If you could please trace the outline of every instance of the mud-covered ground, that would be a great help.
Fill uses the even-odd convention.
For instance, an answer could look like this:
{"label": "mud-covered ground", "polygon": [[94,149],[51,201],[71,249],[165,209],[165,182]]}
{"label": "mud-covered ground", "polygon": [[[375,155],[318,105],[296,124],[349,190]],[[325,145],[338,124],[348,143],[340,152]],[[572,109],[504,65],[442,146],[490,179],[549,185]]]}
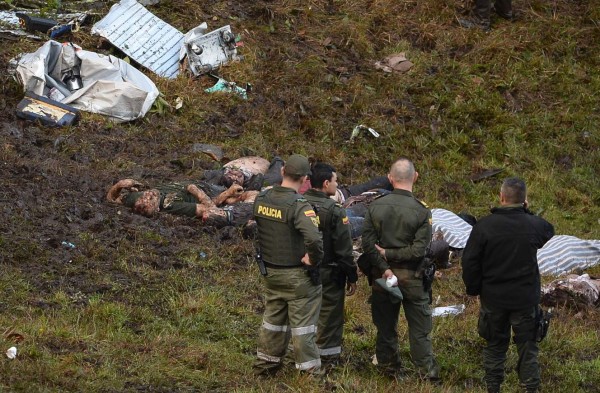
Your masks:
{"label": "mud-covered ground", "polygon": [[[94,293],[115,293],[114,283],[125,290],[138,285],[140,277],[132,277],[130,272],[118,267],[130,263],[145,264],[159,271],[163,269],[181,269],[187,266],[183,255],[202,248],[202,241],[208,242],[205,247],[206,253],[211,253],[229,241],[241,243],[237,229],[227,228],[220,230],[202,226],[194,219],[164,215],[150,219],[132,214],[130,209],[107,203],[105,198],[108,187],[124,176],[141,179],[149,185],[197,177],[202,173],[202,166],[213,167],[215,163],[201,157],[193,163],[197,169],[186,168],[175,157],[171,163],[156,153],[165,150],[161,138],[144,138],[139,135],[130,135],[120,126],[103,127],[93,122],[86,122],[71,129],[47,128],[16,118],[12,109],[19,97],[7,95],[4,99],[4,109],[0,115],[1,161],[0,227],[1,263],[14,266],[22,271],[33,292],[42,298],[60,290],[83,301]],[[118,167],[121,161],[132,167],[124,170]],[[160,280],[160,273],[153,278]]]}
{"label": "mud-covered ground", "polygon": [[[593,239],[600,235],[599,153],[598,70],[599,10],[591,3],[569,1],[516,3],[522,18],[514,23],[495,21],[492,33],[459,30],[454,20],[469,7],[464,1],[303,1],[231,0],[191,1],[164,0],[148,9],[184,32],[207,20],[211,29],[230,23],[245,44],[238,49],[245,59],[218,71],[225,79],[254,86],[247,101],[236,96],[203,92],[215,82],[211,78],[165,80],[144,69],[171,106],[181,97],[183,108],[165,107],[131,123],[117,124],[84,112],[78,126],[54,129],[16,118],[15,108],[23,96],[22,87],[5,73],[9,59],[21,52],[33,52],[45,41],[0,37],[0,273],[3,344],[8,344],[13,331],[23,335],[18,362],[0,363],[0,388],[27,391],[207,391],[247,391],[255,385],[262,391],[323,391],[323,386],[297,376],[290,370],[278,381],[255,381],[251,369],[262,308],[259,275],[252,261],[253,245],[236,228],[214,229],[189,218],[164,215],[148,219],[104,200],[109,187],[121,178],[134,178],[150,185],[199,178],[204,170],[221,165],[193,148],[195,142],[222,146],[227,160],[254,154],[268,158],[298,153],[335,164],[343,184],[358,183],[385,172],[392,160],[403,154],[414,159],[421,175],[415,193],[431,206],[483,215],[496,200],[501,177],[516,175],[528,179],[532,208],[554,224],[558,233]],[[542,347],[543,379],[558,391],[598,391],[600,378],[594,353],[599,351],[597,308],[574,313],[564,306],[554,321],[553,331]],[[457,264],[434,285],[442,305],[468,303],[463,316],[435,321],[434,346],[444,369],[444,391],[483,391],[476,304],[466,301]],[[367,284],[361,279],[359,293],[348,301],[344,364],[328,383],[342,391],[397,391],[400,386],[377,375],[370,365],[375,333],[370,317]],[[403,51],[415,66],[405,74],[388,74],[374,68],[374,62]],[[70,39],[87,50],[123,55],[110,46],[100,46],[87,25]],[[375,128],[381,137],[360,134],[352,144],[347,141],[358,123]],[[413,376],[402,383],[406,390],[435,391]],[[81,5],[103,16],[113,2],[100,2]],[[504,168],[500,175],[471,182],[474,175],[493,168]],[[409,357],[405,323],[399,324],[404,356]],[[515,373],[508,375],[508,392],[520,389]],[[71,330],[69,324],[82,320],[81,325]],[[29,0],[41,7],[48,2]],[[517,363],[513,352],[509,367]]]}

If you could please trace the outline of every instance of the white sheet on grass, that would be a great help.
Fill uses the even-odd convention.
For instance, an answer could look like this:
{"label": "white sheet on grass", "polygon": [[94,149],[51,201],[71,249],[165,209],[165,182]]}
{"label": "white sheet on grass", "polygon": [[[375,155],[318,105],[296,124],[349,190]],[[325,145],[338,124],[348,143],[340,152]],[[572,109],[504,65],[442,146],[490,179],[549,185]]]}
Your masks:
{"label": "white sheet on grass", "polygon": [[[563,235],[556,235],[545,244],[537,253],[539,269],[541,274],[548,275],[558,275],[569,272],[577,268],[584,269],[596,265],[600,263],[600,240],[584,240],[573,236]],[[432,225],[434,231],[441,230],[444,235],[444,239],[448,242],[451,247],[460,248],[464,248],[471,232],[472,226],[455,214],[445,209],[432,209]]]}

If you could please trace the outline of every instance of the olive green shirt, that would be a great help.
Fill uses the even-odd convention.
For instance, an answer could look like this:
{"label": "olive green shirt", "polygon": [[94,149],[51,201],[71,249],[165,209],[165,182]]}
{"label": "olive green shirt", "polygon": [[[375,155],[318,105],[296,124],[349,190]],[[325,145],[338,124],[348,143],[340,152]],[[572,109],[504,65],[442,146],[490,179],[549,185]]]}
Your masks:
{"label": "olive green shirt", "polygon": [[339,204],[336,203],[323,192],[315,189],[309,189],[304,193],[304,197],[315,207],[318,207],[319,227],[323,234],[324,246],[324,262],[329,263],[336,263],[347,275],[349,282],[353,283],[357,281],[357,268],[353,256],[353,246],[349,221],[344,208]]}
{"label": "olive green shirt", "polygon": [[[377,256],[375,266],[383,272],[391,267],[411,269],[415,271],[425,255],[426,249],[430,242],[432,233],[431,220],[431,212],[424,204],[416,199],[411,192],[395,188],[392,193],[373,201],[369,207],[365,217],[362,239],[362,245],[365,253]],[[376,244],[385,249],[386,260],[380,256],[374,245]]]}
{"label": "olive green shirt", "polygon": [[[160,204],[159,211],[177,215],[192,217],[196,217],[196,205],[199,201],[187,191],[187,186],[192,183],[172,183],[155,187],[160,192]],[[143,192],[129,192],[123,200],[123,205],[129,207],[133,207],[138,199],[142,196]]]}

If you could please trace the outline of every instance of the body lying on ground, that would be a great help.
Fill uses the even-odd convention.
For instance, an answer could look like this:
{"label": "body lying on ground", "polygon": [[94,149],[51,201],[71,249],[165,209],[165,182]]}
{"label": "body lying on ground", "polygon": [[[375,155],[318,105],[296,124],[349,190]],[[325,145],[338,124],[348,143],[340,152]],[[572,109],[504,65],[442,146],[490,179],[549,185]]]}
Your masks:
{"label": "body lying on ground", "polygon": [[212,185],[205,183],[171,183],[140,191],[143,184],[133,179],[123,179],[113,185],[107,193],[107,198],[109,202],[120,204],[131,208],[135,213],[150,217],[160,212],[202,219],[204,224],[220,227],[228,225],[244,225],[252,216],[252,204],[257,194],[257,191],[244,191],[241,185],[235,184],[220,193]]}

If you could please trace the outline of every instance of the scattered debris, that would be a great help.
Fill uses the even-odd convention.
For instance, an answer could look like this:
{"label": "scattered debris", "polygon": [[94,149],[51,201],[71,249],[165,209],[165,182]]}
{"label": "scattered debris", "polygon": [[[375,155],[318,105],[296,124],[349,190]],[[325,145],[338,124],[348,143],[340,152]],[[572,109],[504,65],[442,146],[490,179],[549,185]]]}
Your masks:
{"label": "scattered debris", "polygon": [[30,32],[40,32],[48,35],[52,39],[57,38],[67,33],[75,32],[79,31],[80,25],[84,23],[88,16],[88,13],[64,14],[58,14],[61,20],[66,21],[63,23],[54,19],[44,18],[35,16],[21,12],[15,12],[20,28],[21,27]]}
{"label": "scattered debris", "polygon": [[27,92],[24,99],[17,105],[16,113],[18,117],[28,120],[38,120],[43,124],[49,126],[66,126],[75,125],[78,121],[80,117],[79,111],[72,107],[42,96],[36,94],[31,92]]}
{"label": "scattered debris", "polygon": [[222,78],[218,78],[218,80],[215,85],[209,88],[205,89],[205,92],[211,93],[216,92],[222,92],[235,93],[244,99],[248,99],[247,95],[248,87],[245,89],[239,86],[234,82],[229,82]]}
{"label": "scattered debris", "polygon": [[600,306],[600,279],[591,278],[588,274],[579,275],[575,274],[570,274],[564,278],[558,279],[546,285],[542,289],[542,304],[549,306],[558,306],[564,304],[590,306]]}
{"label": "scattered debris", "polygon": [[357,125],[353,130],[351,136],[349,140],[349,142],[353,142],[356,137],[360,134],[360,131],[364,130],[369,132],[370,134],[376,138],[380,137],[379,133],[372,128],[368,127],[364,125]]}
{"label": "scattered debris", "polygon": [[180,62],[187,62],[187,66],[195,76],[205,74],[232,60],[238,60],[236,38],[228,25],[206,34],[207,24],[203,23],[190,31],[185,35],[175,28],[153,14],[135,0],[123,0],[112,6],[108,14],[93,26],[91,32],[105,38],[131,58],[160,76],[168,78],[175,78],[179,73]]}
{"label": "scattered debris", "polygon": [[9,37],[7,36],[22,37],[29,38],[35,40],[41,40],[43,39],[35,35],[29,34],[20,30],[16,30],[0,29],[0,36],[1,36],[8,39]]}
{"label": "scattered debris", "polygon": [[457,315],[463,313],[465,309],[465,305],[463,304],[458,304],[460,305],[455,305],[443,307],[435,307],[432,311],[432,317],[436,317],[452,315]]}
{"label": "scattered debris", "polygon": [[387,57],[382,61],[375,62],[375,68],[389,73],[396,72],[402,73],[406,72],[412,68],[414,64],[407,59],[405,53],[401,52],[402,53],[393,54]]}
{"label": "scattered debris", "polygon": [[183,106],[183,98],[181,97],[177,97],[175,101],[175,109],[178,110],[182,108]]}
{"label": "scattered debris", "polygon": [[192,148],[192,152],[201,152],[208,155],[214,160],[219,162],[223,159],[224,155],[223,150],[218,146],[209,144],[205,144],[195,143]]}
{"label": "scattered debris", "polygon": [[41,96],[52,97],[63,104],[68,104],[77,109],[106,115],[117,121],[130,121],[145,115],[159,94],[158,90],[152,81],[138,70],[124,61],[113,56],[107,56],[84,50],[73,44],[61,44],[50,39],[35,52],[23,55],[17,63],[16,73],[26,92],[31,92]]}
{"label": "scattered debris", "polygon": [[13,332],[6,335],[6,339],[8,340],[12,340],[13,342],[18,343],[22,342],[25,338],[22,334],[14,332]]}
{"label": "scattered debris", "polygon": [[469,179],[473,182],[477,182],[482,180],[496,175],[504,171],[504,168],[497,168],[493,169],[488,169],[472,175]]}
{"label": "scattered debris", "polygon": [[15,14],[19,19],[20,25],[29,31],[36,32],[41,32],[46,34],[53,28],[58,25],[58,22],[52,19],[37,17],[25,14],[25,13],[20,12]]}
{"label": "scattered debris", "polygon": [[179,72],[178,54],[183,43],[184,35],[175,28],[153,14],[135,0],[122,0],[112,6],[108,14],[102,19],[93,25],[91,33],[102,36],[134,60],[162,77],[175,78]]}
{"label": "scattered debris", "polygon": [[207,27],[207,23],[202,23],[201,25],[193,29],[185,35],[183,45],[180,51],[180,62],[187,58],[188,69],[196,76],[206,74],[223,65],[233,60],[238,60],[236,45],[236,39],[229,25],[225,26],[205,34]]}
{"label": "scattered debris", "polygon": [[15,359],[17,354],[17,348],[13,346],[14,347],[10,347],[6,352],[6,356],[9,358],[7,359]]}
{"label": "scattered debris", "polygon": [[63,241],[62,240],[61,245],[68,249],[74,249],[76,248],[75,244],[65,241]]}

